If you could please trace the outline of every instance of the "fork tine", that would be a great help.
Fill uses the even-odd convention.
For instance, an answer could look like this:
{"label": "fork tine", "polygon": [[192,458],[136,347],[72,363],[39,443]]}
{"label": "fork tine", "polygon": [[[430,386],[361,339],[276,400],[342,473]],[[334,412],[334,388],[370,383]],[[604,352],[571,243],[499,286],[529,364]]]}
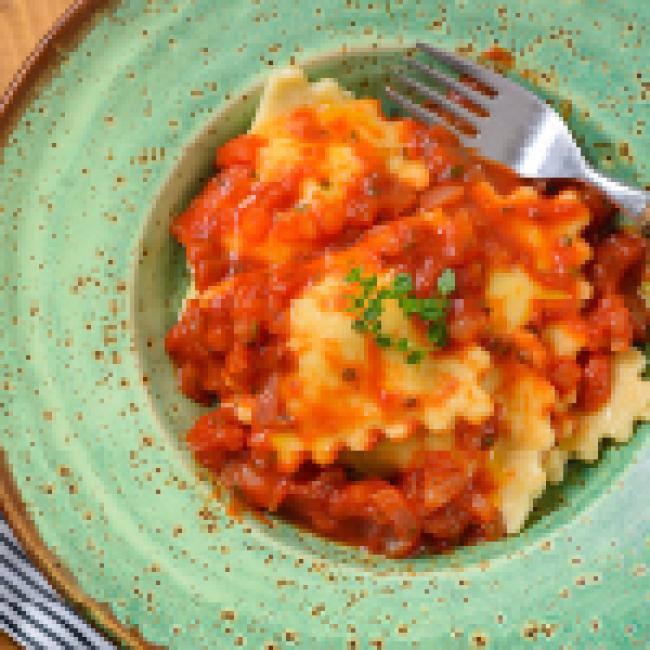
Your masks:
{"label": "fork tine", "polygon": [[407,59],[406,64],[410,67],[414,68],[443,86],[452,90],[458,93],[477,105],[489,111],[490,107],[489,105],[492,100],[487,96],[458,81],[434,68],[415,59]]}
{"label": "fork tine", "polygon": [[441,93],[403,74],[397,74],[396,78],[409,87],[424,97],[434,102],[439,106],[449,111],[472,126],[477,127],[477,124],[481,117],[471,112],[455,102],[447,98]]}
{"label": "fork tine", "polygon": [[428,110],[421,105],[411,100],[391,87],[386,85],[384,93],[407,112],[428,124],[439,124],[444,126],[452,132],[462,141],[466,140],[467,136],[459,131],[453,126],[436,114]]}
{"label": "fork tine", "polygon": [[507,84],[507,80],[502,76],[482,66],[471,61],[426,43],[418,42],[415,47],[419,50],[427,53],[437,60],[447,65],[457,72],[467,74],[495,91],[499,91],[503,86]]}

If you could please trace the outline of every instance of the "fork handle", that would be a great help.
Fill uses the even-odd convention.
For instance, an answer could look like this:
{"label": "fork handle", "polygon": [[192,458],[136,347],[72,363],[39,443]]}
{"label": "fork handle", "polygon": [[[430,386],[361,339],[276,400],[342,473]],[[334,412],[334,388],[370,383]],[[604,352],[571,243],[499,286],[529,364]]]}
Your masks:
{"label": "fork handle", "polygon": [[609,177],[586,164],[583,173],[584,179],[599,188],[616,205],[621,209],[624,214],[637,222],[642,226],[650,223],[650,193],[639,188],[631,186]]}

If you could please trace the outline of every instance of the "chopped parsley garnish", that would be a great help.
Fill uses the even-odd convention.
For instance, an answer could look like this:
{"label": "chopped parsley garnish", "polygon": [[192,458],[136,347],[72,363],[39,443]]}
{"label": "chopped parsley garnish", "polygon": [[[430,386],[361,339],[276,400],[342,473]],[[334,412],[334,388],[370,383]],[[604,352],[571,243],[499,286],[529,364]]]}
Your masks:
{"label": "chopped parsley garnish", "polygon": [[422,350],[414,350],[407,353],[406,358],[406,363],[412,365],[417,364],[421,361],[424,356],[425,352]]}
{"label": "chopped parsley garnish", "polygon": [[360,282],[362,275],[362,271],[360,267],[355,267],[346,275],[345,280],[348,283],[353,283]]}
{"label": "chopped parsley garnish", "polygon": [[450,172],[450,177],[453,179],[459,179],[463,177],[465,170],[463,165],[458,164],[451,167]]}
{"label": "chopped parsley garnish", "polygon": [[443,296],[447,296],[454,291],[456,287],[456,282],[455,273],[451,268],[447,268],[441,274],[437,281],[437,285],[438,289]]}
{"label": "chopped parsley garnish", "polygon": [[[456,289],[456,279],[454,269],[447,268],[442,272],[437,281],[438,296],[419,298],[413,294],[413,281],[410,274],[400,273],[394,277],[390,287],[378,289],[378,279],[376,274],[364,275],[361,268],[355,267],[344,278],[347,283],[360,285],[361,295],[353,296],[350,311],[356,316],[351,325],[353,330],[362,333],[371,333],[379,346],[383,348],[392,348],[404,353],[406,364],[417,364],[423,359],[426,353],[445,346],[448,342],[447,323],[447,316],[449,305],[448,296]],[[417,316],[427,324],[427,338],[430,345],[424,350],[403,337],[395,339],[382,330],[381,318],[386,300],[395,300],[406,317]]]}
{"label": "chopped parsley garnish", "polygon": [[400,293],[406,293],[411,292],[413,288],[411,275],[400,272],[395,278],[393,282],[393,290]]}

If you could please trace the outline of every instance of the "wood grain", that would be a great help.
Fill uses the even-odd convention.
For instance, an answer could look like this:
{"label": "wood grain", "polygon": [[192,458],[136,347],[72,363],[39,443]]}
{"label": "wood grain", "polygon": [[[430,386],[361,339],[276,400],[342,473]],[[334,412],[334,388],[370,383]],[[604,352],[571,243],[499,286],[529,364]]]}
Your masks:
{"label": "wood grain", "polygon": [[4,632],[0,629],[0,650],[21,650],[21,646]]}
{"label": "wood grain", "polygon": [[40,39],[48,30],[59,16],[61,16],[72,0],[0,0],[0,93],[8,86],[14,75]]}

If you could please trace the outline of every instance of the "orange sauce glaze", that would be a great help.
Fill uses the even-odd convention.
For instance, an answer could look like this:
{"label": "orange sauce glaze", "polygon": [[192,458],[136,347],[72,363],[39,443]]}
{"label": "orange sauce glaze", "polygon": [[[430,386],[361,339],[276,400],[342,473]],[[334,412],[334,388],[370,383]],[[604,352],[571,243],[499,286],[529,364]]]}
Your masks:
{"label": "orange sauce glaze", "polygon": [[[645,241],[638,235],[611,231],[612,209],[595,192],[570,183],[533,193],[508,194],[528,185],[509,170],[479,158],[463,148],[449,131],[404,119],[406,158],[424,161],[429,172],[429,187],[418,192],[394,179],[372,149],[357,141],[345,120],[325,133],[310,109],[299,109],[288,117],[291,132],[312,145],[297,171],[271,183],[256,179],[257,155],[266,140],[256,135],[241,135],[217,150],[216,174],[172,225],[171,232],[184,247],[199,291],[220,283],[221,288],[210,300],[189,299],[179,321],[169,331],[164,344],[179,371],[181,391],[204,405],[221,399],[221,407],[200,418],[187,436],[198,462],[212,469],[252,507],[283,514],[325,535],[391,556],[405,556],[426,549],[435,551],[503,534],[499,514],[490,497],[494,487],[477,459],[499,434],[499,413],[479,427],[460,422],[456,432],[457,451],[429,453],[421,465],[386,478],[362,477],[339,463],[323,467],[304,462],[294,474],[279,471],[266,441],[270,432],[289,426],[277,393],[278,377],[291,370],[295,361],[287,348],[288,307],[302,288],[318,280],[330,265],[352,263],[344,254],[352,245],[377,267],[412,274],[417,296],[431,295],[443,268],[455,269],[456,285],[448,322],[451,347],[477,342],[502,361],[535,366],[563,395],[575,390],[583,410],[595,410],[609,398],[611,379],[610,352],[623,350],[645,335],[646,315],[635,294],[646,251]],[[484,303],[487,267],[497,262],[505,266],[517,264],[547,287],[569,292],[569,300],[538,300],[529,330],[535,334],[551,321],[568,321],[587,335],[587,348],[574,360],[536,352],[534,336],[495,340]],[[363,165],[363,175],[340,202],[320,210],[298,204],[300,182],[312,174],[329,141],[351,144]],[[522,243],[522,228],[533,222],[543,228],[572,220],[587,205],[591,221],[585,237],[594,252],[585,270],[596,291],[584,308],[575,297],[575,278],[580,252],[572,242],[558,239],[541,251]],[[237,418],[229,400],[238,395],[250,396],[250,423]],[[426,227],[414,215],[440,207],[444,212],[444,223]],[[559,189],[572,189],[576,196],[567,199]],[[236,241],[236,256],[226,242]]]}

